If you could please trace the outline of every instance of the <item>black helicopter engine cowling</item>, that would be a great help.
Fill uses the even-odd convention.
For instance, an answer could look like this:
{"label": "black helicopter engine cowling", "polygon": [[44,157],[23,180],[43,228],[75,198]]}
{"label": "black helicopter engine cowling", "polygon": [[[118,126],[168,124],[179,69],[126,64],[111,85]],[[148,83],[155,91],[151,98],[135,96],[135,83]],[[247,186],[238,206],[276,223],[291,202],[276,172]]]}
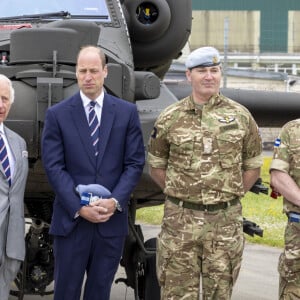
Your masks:
{"label": "black helicopter engine cowling", "polygon": [[183,0],[179,1],[169,0],[150,0],[143,2],[139,0],[124,0],[123,5],[124,14],[126,19],[132,45],[133,57],[134,58],[135,70],[146,70],[155,73],[158,77],[162,78],[167,71],[172,61],[180,56],[182,49],[188,40],[191,31],[192,13],[192,0]]}

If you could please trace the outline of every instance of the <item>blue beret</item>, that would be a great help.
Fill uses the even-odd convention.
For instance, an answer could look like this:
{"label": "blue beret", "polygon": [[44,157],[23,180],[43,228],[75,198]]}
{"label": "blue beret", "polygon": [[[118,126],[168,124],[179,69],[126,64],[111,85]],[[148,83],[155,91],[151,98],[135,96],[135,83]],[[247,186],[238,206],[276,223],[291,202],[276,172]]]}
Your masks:
{"label": "blue beret", "polygon": [[81,184],[76,187],[76,191],[81,195],[83,194],[81,193],[92,193],[93,196],[97,196],[100,198],[107,198],[111,197],[111,193],[108,189],[101,185],[97,184],[81,185]]}
{"label": "blue beret", "polygon": [[215,66],[220,64],[220,56],[218,50],[212,47],[201,47],[191,52],[188,56],[185,63],[187,69],[191,69],[195,67],[206,67]]}

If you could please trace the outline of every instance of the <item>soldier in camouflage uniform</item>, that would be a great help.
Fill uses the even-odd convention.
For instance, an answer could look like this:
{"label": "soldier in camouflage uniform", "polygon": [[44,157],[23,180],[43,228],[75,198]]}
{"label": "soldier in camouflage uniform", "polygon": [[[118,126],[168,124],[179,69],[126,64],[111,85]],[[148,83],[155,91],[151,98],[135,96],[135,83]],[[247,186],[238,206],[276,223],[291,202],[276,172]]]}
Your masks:
{"label": "soldier in camouflage uniform", "polygon": [[275,191],[284,196],[283,209],[287,216],[288,220],[285,231],[285,245],[284,250],[279,259],[278,270],[280,275],[279,290],[279,299],[290,300],[300,299],[300,118],[289,122],[284,126],[275,142],[273,159],[270,167],[271,177],[271,185]]}
{"label": "soldier in camouflage uniform", "polygon": [[244,243],[242,223],[242,210],[240,199],[253,185],[259,176],[262,163],[262,147],[257,125],[248,110],[244,107],[220,94],[221,70],[219,53],[214,47],[203,47],[192,52],[188,57],[186,63],[186,75],[191,84],[193,90],[190,96],[166,108],[158,118],[149,141],[148,161],[151,175],[154,180],[164,191],[166,198],[162,228],[157,240],[157,274],[161,289],[161,299],[177,299],[198,300],[200,295],[200,281],[201,277],[203,299],[220,300],[230,299],[233,286],[240,270]]}

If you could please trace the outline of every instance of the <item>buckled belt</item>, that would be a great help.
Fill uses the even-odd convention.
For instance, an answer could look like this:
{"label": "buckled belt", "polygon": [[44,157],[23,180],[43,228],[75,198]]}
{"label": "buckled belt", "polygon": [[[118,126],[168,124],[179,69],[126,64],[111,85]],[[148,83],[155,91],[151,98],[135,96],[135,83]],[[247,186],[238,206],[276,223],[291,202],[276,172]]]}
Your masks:
{"label": "buckled belt", "polygon": [[289,222],[293,222],[300,223],[300,214],[295,212],[292,212],[288,213],[288,218]]}
{"label": "buckled belt", "polygon": [[239,203],[239,198],[236,198],[227,202],[222,202],[215,204],[206,204],[208,205],[203,204],[191,203],[192,202],[183,201],[177,198],[171,196],[167,196],[167,200],[168,200],[177,205],[181,207],[194,210],[205,211],[214,211],[229,208],[227,207],[233,206]]}

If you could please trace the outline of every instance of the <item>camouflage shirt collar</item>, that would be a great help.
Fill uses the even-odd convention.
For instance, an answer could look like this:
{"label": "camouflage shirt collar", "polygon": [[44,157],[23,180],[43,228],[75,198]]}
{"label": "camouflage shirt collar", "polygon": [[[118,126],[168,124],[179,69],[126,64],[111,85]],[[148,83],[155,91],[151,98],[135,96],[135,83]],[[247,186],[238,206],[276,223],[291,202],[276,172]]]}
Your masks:
{"label": "camouflage shirt collar", "polygon": [[[212,95],[208,102],[203,105],[204,106],[208,107],[212,107],[220,103],[224,98],[224,96],[220,94]],[[191,110],[195,111],[197,106],[194,101],[192,95],[191,95],[182,100],[186,103],[185,104],[184,106],[186,111],[190,111]]]}

